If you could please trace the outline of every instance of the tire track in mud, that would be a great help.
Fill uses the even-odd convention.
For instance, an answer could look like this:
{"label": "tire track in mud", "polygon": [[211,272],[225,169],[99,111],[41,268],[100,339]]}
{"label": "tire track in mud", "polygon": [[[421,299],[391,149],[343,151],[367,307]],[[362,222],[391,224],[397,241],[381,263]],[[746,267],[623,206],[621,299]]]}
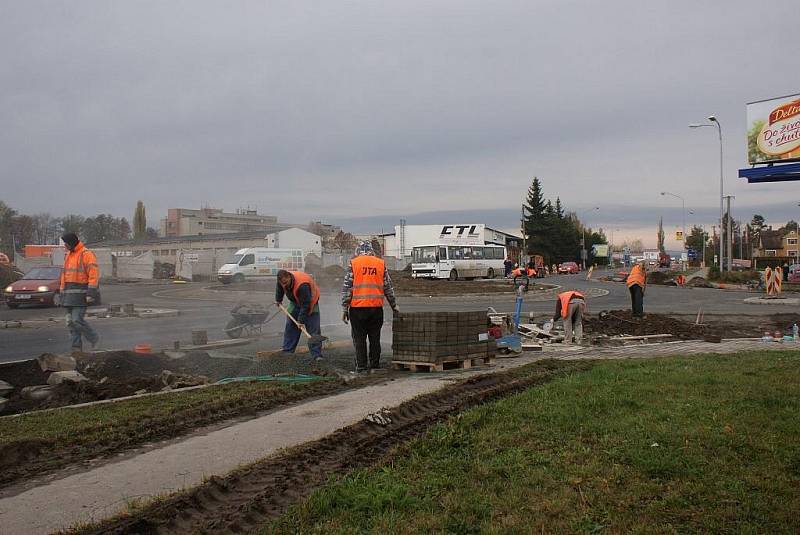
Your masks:
{"label": "tire track in mud", "polygon": [[218,400],[186,407],[171,414],[118,423],[113,432],[98,438],[73,443],[59,444],[55,439],[19,441],[0,446],[0,494],[7,488],[32,476],[41,477],[69,467],[80,468],[90,461],[109,458],[114,455],[141,447],[145,444],[181,437],[205,426],[220,425],[225,422],[257,417],[261,413],[319,397],[330,396],[374,382],[362,380],[345,383],[337,380],[320,382],[239,397],[222,397]]}
{"label": "tire track in mud", "polygon": [[429,394],[417,397],[389,411],[391,424],[382,426],[363,420],[319,440],[295,447],[277,456],[268,458],[223,477],[213,477],[202,485],[183,494],[161,500],[123,517],[109,520],[73,532],[83,534],[151,534],[248,533],[274,520],[294,504],[299,502],[335,475],[343,475],[354,469],[378,464],[394,446],[422,434],[433,425],[468,408],[519,392],[529,387],[547,382],[565,374],[588,369],[592,363],[542,361],[533,368],[476,376]]}

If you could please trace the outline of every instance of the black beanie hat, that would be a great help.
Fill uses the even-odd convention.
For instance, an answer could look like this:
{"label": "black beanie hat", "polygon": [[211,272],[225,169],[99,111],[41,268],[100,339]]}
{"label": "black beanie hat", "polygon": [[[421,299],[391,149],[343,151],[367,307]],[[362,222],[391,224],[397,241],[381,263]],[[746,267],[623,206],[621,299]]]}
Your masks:
{"label": "black beanie hat", "polygon": [[65,233],[61,238],[64,242],[69,248],[73,248],[79,243],[79,239],[75,233]]}

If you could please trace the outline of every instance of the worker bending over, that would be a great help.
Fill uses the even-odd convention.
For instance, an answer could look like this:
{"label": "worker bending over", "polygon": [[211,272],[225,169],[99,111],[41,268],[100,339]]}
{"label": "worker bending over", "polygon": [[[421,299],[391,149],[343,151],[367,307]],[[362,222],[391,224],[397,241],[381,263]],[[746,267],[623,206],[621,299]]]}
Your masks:
{"label": "worker bending over", "polygon": [[576,291],[568,291],[558,294],[556,302],[556,309],[553,318],[554,324],[560,317],[563,321],[565,332],[564,344],[568,344],[572,343],[574,334],[574,341],[579,344],[582,340],[583,332],[582,318],[586,311],[586,304],[584,295]]}
{"label": "worker bending over", "polygon": [[[523,286],[525,291],[529,290],[530,279],[536,277],[536,270],[530,267],[522,266],[517,266],[511,273],[513,280],[515,286]],[[517,282],[517,279],[524,279],[524,284]]]}
{"label": "worker bending over", "polygon": [[643,309],[643,301],[646,285],[646,271],[645,262],[641,262],[633,265],[630,273],[627,278],[627,284],[631,297],[632,316],[640,318],[644,316]]}
{"label": "worker bending over", "polygon": [[[276,304],[281,305],[285,294],[289,301],[288,313],[312,336],[321,335],[321,326],[319,306],[320,292],[319,287],[310,275],[305,272],[278,270],[275,297]],[[282,350],[287,353],[294,353],[301,336],[301,329],[287,317],[284,333]],[[312,343],[309,339],[309,352],[315,360],[322,360],[321,342]]]}

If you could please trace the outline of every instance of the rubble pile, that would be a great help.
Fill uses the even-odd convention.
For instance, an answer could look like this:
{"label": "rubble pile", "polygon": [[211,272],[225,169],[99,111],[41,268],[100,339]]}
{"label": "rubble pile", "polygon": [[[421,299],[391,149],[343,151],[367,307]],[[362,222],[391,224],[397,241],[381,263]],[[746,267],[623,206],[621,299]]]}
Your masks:
{"label": "rubble pile", "polygon": [[175,265],[171,263],[161,262],[154,262],[153,273],[153,279],[171,279],[175,277]]}
{"label": "rubble pile", "polygon": [[655,285],[670,285],[675,286],[676,284],[672,277],[667,273],[659,271],[652,271],[647,274],[647,283]]}
{"label": "rubble pile", "polygon": [[9,414],[115,398],[144,393],[176,389],[209,383],[209,379],[203,375],[187,373],[182,363],[162,355],[142,354],[123,351],[83,355],[77,359],[67,355],[45,354],[33,359],[0,365],[0,413]]}

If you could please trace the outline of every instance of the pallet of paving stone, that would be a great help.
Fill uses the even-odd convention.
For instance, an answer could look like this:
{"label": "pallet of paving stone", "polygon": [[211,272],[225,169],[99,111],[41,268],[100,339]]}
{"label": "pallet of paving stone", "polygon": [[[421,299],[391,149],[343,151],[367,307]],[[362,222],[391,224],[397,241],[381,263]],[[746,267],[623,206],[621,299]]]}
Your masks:
{"label": "pallet of paving stone", "polygon": [[449,359],[436,362],[411,361],[395,360],[391,361],[392,368],[396,370],[408,370],[414,372],[438,372],[459,369],[469,369],[473,367],[482,365],[491,366],[495,365],[495,357],[478,356],[478,357],[463,359]]}
{"label": "pallet of paving stone", "polygon": [[471,312],[431,312],[407,313],[396,315],[393,320],[393,336],[392,347],[395,360],[436,363],[454,356],[462,360],[476,356],[486,357],[493,356],[496,351],[496,345],[493,341],[481,340],[487,333],[487,319],[485,311],[473,311]]}

